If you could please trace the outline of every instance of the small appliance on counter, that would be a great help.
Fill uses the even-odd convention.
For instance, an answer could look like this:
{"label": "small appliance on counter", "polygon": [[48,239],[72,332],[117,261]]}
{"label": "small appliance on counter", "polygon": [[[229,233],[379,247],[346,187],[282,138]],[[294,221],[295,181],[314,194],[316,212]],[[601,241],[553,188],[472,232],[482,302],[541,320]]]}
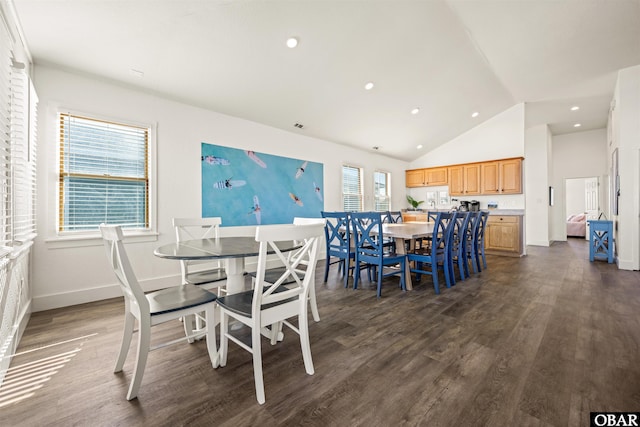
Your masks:
{"label": "small appliance on counter", "polygon": [[466,201],[462,200],[461,202],[460,200],[460,207],[457,209],[460,211],[471,211],[475,212],[480,210],[480,202],[476,200]]}

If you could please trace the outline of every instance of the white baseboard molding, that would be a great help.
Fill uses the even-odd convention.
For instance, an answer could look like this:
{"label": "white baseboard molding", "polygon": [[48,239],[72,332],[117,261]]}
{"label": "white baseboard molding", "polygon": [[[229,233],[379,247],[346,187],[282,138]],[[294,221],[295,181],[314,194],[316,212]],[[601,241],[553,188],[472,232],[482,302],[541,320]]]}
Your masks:
{"label": "white baseboard molding", "polygon": [[[98,301],[122,296],[122,292],[119,285],[114,282],[113,284],[53,294],[34,296],[32,300],[32,307],[34,312],[42,311]],[[181,283],[181,279],[180,275],[167,276],[140,280],[140,284],[144,291],[147,292],[174,286]],[[257,267],[257,261],[245,265],[245,271],[255,271]]]}
{"label": "white baseboard molding", "polygon": [[[54,294],[51,294],[33,297],[33,311],[36,312],[92,302],[123,296],[119,284],[114,283],[108,285]],[[147,292],[165,288],[181,283],[181,279],[180,274],[150,279],[140,280],[140,284],[144,291]]]}
{"label": "white baseboard molding", "polygon": [[540,241],[533,241],[527,242],[527,244],[525,245],[536,246],[549,247],[551,243],[550,241],[546,240],[547,241],[542,240]]}
{"label": "white baseboard molding", "polygon": [[638,268],[636,264],[632,261],[622,260],[616,257],[614,257],[614,263],[616,263],[619,269],[624,270],[638,270]]}

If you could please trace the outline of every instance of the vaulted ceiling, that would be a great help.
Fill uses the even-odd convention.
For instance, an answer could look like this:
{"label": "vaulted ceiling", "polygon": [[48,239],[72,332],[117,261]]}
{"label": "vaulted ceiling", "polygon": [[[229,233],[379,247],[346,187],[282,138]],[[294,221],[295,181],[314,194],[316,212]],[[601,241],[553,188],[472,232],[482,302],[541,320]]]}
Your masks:
{"label": "vaulted ceiling", "polygon": [[[279,0],[13,0],[34,63],[55,66],[104,78],[187,103],[294,132],[368,150],[379,147],[379,153],[410,161],[517,103],[527,102],[527,126],[548,123],[554,135],[605,127],[618,69],[640,64],[640,0],[309,0],[305,1]],[[284,44],[289,37],[296,37],[299,45],[292,49]],[[371,91],[363,88],[368,81],[375,83]]]}

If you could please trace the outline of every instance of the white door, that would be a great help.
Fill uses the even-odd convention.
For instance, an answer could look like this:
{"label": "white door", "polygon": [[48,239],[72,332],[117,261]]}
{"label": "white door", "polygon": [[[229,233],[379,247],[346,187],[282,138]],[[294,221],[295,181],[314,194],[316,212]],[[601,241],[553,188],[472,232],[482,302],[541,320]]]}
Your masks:
{"label": "white door", "polygon": [[[599,181],[598,177],[593,177],[591,178],[585,178],[585,211],[587,220],[594,219],[598,219],[599,211]],[[586,231],[585,237],[588,241],[590,233],[588,226]]]}

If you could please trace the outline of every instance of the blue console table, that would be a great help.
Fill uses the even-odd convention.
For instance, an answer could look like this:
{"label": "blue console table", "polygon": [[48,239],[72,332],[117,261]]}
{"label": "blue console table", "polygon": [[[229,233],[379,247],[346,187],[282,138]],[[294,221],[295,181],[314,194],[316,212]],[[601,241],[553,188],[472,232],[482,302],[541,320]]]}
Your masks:
{"label": "blue console table", "polygon": [[596,259],[606,259],[608,263],[613,263],[614,246],[613,223],[612,221],[598,220],[588,220],[590,231],[590,243],[589,258],[592,263]]}

